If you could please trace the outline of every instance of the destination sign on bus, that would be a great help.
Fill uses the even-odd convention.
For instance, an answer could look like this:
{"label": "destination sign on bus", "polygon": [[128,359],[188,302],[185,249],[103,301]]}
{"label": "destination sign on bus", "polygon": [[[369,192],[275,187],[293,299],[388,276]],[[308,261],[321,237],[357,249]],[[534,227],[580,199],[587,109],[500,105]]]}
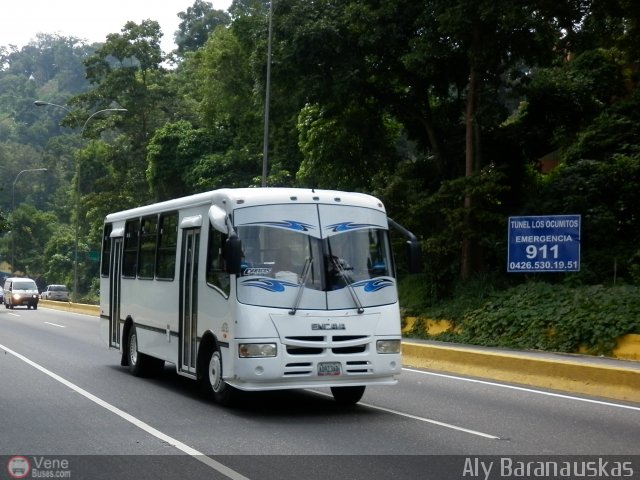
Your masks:
{"label": "destination sign on bus", "polygon": [[508,224],[508,249],[507,272],[531,273],[540,272],[576,272],[580,270],[580,233],[581,219],[580,215],[555,215],[551,216],[525,216],[509,217]]}

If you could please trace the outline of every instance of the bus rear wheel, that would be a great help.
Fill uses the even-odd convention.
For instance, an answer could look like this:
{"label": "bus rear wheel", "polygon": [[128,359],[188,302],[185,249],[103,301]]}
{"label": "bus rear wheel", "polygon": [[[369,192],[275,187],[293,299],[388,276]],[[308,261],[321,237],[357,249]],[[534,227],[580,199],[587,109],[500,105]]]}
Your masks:
{"label": "bus rear wheel", "polygon": [[353,405],[359,402],[363,395],[366,387],[364,386],[348,386],[346,387],[331,387],[331,391],[335,401],[340,404],[345,405]]}
{"label": "bus rear wheel", "polygon": [[213,398],[215,402],[223,406],[230,406],[235,400],[237,394],[237,390],[225,382],[223,378],[223,370],[222,357],[219,348],[215,347],[211,353],[207,365],[207,370],[202,377],[203,387],[206,395]]}
{"label": "bus rear wheel", "polygon": [[142,377],[151,375],[160,371],[164,366],[164,361],[147,355],[138,351],[138,339],[136,329],[134,325],[132,325],[129,330],[127,342],[128,356],[128,364],[130,372],[135,376]]}

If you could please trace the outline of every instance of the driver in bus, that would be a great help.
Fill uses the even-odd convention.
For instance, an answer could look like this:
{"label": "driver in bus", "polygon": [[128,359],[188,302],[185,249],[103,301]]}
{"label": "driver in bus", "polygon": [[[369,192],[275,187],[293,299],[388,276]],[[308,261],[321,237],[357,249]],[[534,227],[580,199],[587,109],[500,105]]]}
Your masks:
{"label": "driver in bus", "polygon": [[298,274],[294,272],[294,267],[292,261],[292,253],[290,247],[281,247],[277,252],[273,270],[275,273],[274,278],[282,280],[289,281],[298,284]]}

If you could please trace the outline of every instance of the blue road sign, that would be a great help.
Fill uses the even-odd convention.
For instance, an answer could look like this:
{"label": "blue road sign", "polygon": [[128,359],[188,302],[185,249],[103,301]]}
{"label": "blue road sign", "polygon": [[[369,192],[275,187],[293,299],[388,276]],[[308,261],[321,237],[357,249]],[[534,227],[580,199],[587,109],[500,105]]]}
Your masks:
{"label": "blue road sign", "polygon": [[552,216],[529,216],[509,217],[508,224],[508,252],[507,271],[524,273],[539,272],[576,272],[580,270],[580,233],[581,219],[580,215],[554,215]]}

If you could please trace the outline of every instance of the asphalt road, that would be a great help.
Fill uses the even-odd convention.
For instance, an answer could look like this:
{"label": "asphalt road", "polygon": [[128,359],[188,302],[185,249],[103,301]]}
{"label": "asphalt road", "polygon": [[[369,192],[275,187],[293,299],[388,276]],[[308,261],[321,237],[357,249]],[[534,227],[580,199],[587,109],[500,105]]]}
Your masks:
{"label": "asphalt road", "polygon": [[60,478],[248,479],[394,479],[501,478],[526,461],[562,461],[566,458],[609,462],[600,470],[609,473],[616,466],[629,469],[625,478],[640,478],[640,405],[543,391],[407,368],[396,387],[369,388],[359,405],[345,408],[336,404],[327,391],[294,391],[245,394],[236,408],[223,408],[202,398],[193,382],[175,374],[170,364],[158,378],[137,379],[119,364],[119,355],[99,342],[97,318],[43,308],[6,310],[0,308],[0,478],[19,478],[25,460],[33,474],[47,472]]}

